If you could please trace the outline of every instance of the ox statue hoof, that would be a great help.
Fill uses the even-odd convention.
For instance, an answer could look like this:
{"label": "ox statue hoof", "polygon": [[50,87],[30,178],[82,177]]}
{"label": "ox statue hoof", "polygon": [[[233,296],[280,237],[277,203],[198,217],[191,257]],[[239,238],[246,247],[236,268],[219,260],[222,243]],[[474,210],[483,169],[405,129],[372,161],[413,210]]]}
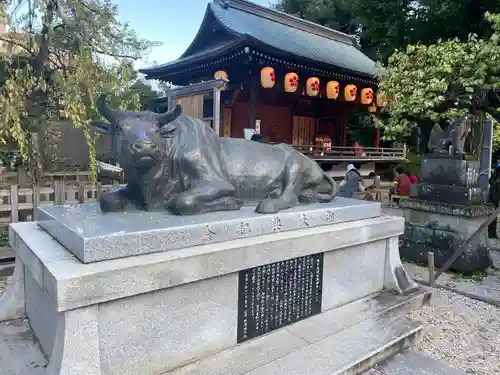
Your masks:
{"label": "ox statue hoof", "polygon": [[284,203],[281,199],[277,199],[267,198],[258,203],[255,212],[263,214],[268,214],[275,213],[283,209],[283,203]]}

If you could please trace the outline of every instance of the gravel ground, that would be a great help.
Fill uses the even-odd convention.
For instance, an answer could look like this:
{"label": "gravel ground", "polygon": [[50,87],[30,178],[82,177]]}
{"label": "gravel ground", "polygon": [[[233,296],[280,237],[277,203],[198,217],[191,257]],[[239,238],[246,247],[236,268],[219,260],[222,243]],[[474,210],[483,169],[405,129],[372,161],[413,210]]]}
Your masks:
{"label": "gravel ground", "polygon": [[2,295],[7,286],[10,281],[11,277],[0,277],[0,296]]}
{"label": "gravel ground", "polygon": [[[459,291],[469,293],[481,297],[485,297],[500,302],[500,269],[489,269],[486,276],[482,277],[478,277],[474,279],[461,277],[461,276],[449,273],[442,274],[437,281],[438,284],[453,288]],[[425,267],[417,266],[413,264],[405,263],[405,267],[413,279],[428,282],[428,269]]]}
{"label": "gravel ground", "polygon": [[427,332],[421,343],[416,346],[415,350],[447,363],[451,366],[471,374],[484,375],[500,374],[500,362],[497,357],[500,350],[500,309],[494,306],[462,296],[452,292],[440,289],[434,289],[431,304],[411,313],[409,318],[426,323]]}
{"label": "gravel ground", "polygon": [[[448,291],[434,288],[431,304],[411,313],[409,318],[426,323],[427,333],[422,342],[416,346],[415,350],[447,363],[455,368],[463,370],[470,374],[487,375],[500,374],[500,361],[496,358],[500,350],[500,308],[495,306]],[[451,274],[444,274],[437,280],[440,284],[478,295],[487,296],[491,298],[500,299],[500,274],[498,270],[491,270],[485,278],[478,280],[464,279]],[[406,263],[405,268],[414,279],[427,280],[428,276],[428,268]]]}

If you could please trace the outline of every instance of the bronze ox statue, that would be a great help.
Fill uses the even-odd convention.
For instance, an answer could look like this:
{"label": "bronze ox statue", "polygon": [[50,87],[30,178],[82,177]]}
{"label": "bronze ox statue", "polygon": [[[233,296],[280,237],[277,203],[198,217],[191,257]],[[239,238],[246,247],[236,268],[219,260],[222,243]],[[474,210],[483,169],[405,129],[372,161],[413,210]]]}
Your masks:
{"label": "bronze ox statue", "polygon": [[92,123],[97,131],[112,136],[112,153],[123,168],[127,183],[126,187],[104,193],[99,202],[103,212],[127,211],[132,209],[153,210],[168,210],[175,214],[188,215],[217,211],[238,210],[246,203],[257,203],[256,213],[273,213],[295,206],[300,203],[331,202],[336,195],[336,184],[314,161],[286,144],[271,145],[242,139],[221,138],[202,120],[181,115],[182,111],[180,106],[163,114],[146,111],[137,112],[113,109],[106,104],[105,96],[101,96],[98,101],[98,107],[101,114],[109,123],[99,122]]}

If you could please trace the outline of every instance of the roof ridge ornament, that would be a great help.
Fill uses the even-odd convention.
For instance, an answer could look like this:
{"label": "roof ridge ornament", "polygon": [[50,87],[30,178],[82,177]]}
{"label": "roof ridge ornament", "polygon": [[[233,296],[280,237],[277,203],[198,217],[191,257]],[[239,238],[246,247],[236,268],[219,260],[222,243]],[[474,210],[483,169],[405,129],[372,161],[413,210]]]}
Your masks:
{"label": "roof ridge ornament", "polygon": [[228,9],[229,5],[230,5],[228,0],[218,0],[220,6],[224,9]]}

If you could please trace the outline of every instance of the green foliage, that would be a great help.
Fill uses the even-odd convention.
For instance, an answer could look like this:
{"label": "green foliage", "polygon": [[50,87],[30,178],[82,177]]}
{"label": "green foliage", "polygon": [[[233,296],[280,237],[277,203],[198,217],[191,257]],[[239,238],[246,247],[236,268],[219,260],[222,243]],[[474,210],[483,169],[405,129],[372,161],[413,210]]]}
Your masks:
{"label": "green foliage", "polygon": [[421,165],[421,156],[416,154],[412,152],[408,152],[407,155],[408,164],[405,166],[407,170],[410,175],[418,176],[420,175]]}
{"label": "green foliage", "polygon": [[399,135],[409,135],[412,122],[428,121],[433,123],[456,119],[457,117],[474,109],[496,110],[496,108],[483,108],[487,105],[486,96],[491,89],[500,88],[500,15],[487,14],[486,19],[492,24],[493,34],[488,39],[481,39],[472,33],[465,43],[455,39],[426,46],[421,44],[408,46],[405,52],[397,52],[391,56],[387,67],[380,75],[380,88],[388,97],[388,106],[383,108],[382,116],[376,118],[377,125],[383,129],[385,138],[392,139]]}
{"label": "green foliage", "polygon": [[8,33],[0,36],[0,57],[5,67],[0,89],[0,142],[6,144],[12,141],[16,143],[24,159],[30,162],[31,170],[35,172],[41,170],[40,151],[48,122],[62,118],[70,119],[75,127],[81,127],[89,145],[93,175],[95,179],[95,154],[93,134],[89,131],[88,120],[98,116],[95,101],[102,92],[112,96],[120,108],[135,109],[139,108],[139,94],[131,92],[133,73],[131,61],[139,58],[155,43],[140,39],[127,24],[122,24],[117,20],[118,8],[108,0],[10,0],[4,2],[3,21],[7,26]]}
{"label": "green foliage", "polygon": [[285,12],[334,29],[349,34],[357,34],[359,26],[352,13],[351,2],[347,0],[281,0],[276,4],[276,8],[281,11]]}
{"label": "green foliage", "polygon": [[493,152],[497,152],[500,151],[500,123],[493,119],[493,131],[492,144],[492,148]]}
{"label": "green foliage", "polygon": [[363,52],[375,60],[385,63],[395,50],[404,50],[409,44],[431,44],[441,40],[456,38],[462,41],[466,41],[470,33],[474,33],[483,38],[490,37],[492,30],[489,23],[484,20],[483,16],[486,12],[495,13],[500,13],[500,2],[496,0],[343,0],[278,0],[276,7],[280,10],[340,31],[359,36]]}

